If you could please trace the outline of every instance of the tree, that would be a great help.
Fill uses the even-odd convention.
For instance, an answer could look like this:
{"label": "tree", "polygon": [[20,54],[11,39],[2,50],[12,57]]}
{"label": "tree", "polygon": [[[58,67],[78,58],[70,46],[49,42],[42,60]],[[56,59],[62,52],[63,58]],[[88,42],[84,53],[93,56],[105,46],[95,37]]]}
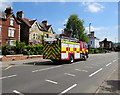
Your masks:
{"label": "tree", "polygon": [[72,37],[77,38],[81,41],[84,41],[88,43],[88,37],[86,32],[85,34],[85,29],[83,25],[84,23],[85,22],[77,17],[79,16],[75,14],[71,14],[73,15],[69,15],[71,16],[69,17],[66,25],[64,26],[66,26],[64,30],[66,34],[71,36]]}

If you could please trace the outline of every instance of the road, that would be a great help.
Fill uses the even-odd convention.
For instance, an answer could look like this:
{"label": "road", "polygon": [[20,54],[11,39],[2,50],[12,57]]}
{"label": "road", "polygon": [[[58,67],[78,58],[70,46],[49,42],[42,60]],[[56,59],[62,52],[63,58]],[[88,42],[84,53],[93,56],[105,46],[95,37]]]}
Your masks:
{"label": "road", "polygon": [[115,70],[118,68],[118,62],[119,58],[118,57],[118,53],[112,52],[113,53],[100,54],[90,55],[90,56],[87,61],[77,61],[72,64],[56,64],[56,65],[51,62],[47,62],[43,63],[39,62],[35,65],[31,64],[24,64],[17,66],[10,66],[2,69],[2,76],[0,79],[1,81],[2,79],[2,92],[5,93],[9,93],[9,94],[2,94],[5,95],[10,95],[11,92],[12,93],[18,93],[14,95],[33,95],[33,93],[39,95],[43,95],[43,93],[53,93],[50,95],[64,95],[67,93],[95,93],[98,88],[103,81]]}

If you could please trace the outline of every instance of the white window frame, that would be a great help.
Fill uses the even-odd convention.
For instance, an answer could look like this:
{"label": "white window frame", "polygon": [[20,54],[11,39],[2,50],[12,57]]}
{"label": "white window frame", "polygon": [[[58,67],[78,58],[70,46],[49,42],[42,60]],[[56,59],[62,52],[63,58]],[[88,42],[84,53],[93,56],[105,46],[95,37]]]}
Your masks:
{"label": "white window frame", "polygon": [[10,25],[13,26],[14,26],[14,18],[10,18]]}
{"label": "white window frame", "polygon": [[8,31],[8,37],[14,37],[15,35],[15,29],[13,28],[9,28]]}
{"label": "white window frame", "polygon": [[38,34],[36,33],[33,34],[33,39],[38,39]]}

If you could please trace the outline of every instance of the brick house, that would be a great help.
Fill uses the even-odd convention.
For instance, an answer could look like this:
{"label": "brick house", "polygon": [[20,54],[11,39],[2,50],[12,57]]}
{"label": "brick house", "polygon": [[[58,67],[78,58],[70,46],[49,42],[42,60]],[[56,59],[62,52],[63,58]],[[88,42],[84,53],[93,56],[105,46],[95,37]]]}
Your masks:
{"label": "brick house", "polygon": [[11,45],[15,45],[16,40],[17,41],[20,41],[20,23],[16,18],[12,11],[12,9],[10,6],[9,8],[5,8],[7,9],[3,12],[0,12],[0,43],[3,45],[7,44]]}
{"label": "brick house", "polygon": [[100,44],[100,48],[103,48],[112,49],[113,45],[112,41],[108,41],[106,37],[104,40],[99,43]]}

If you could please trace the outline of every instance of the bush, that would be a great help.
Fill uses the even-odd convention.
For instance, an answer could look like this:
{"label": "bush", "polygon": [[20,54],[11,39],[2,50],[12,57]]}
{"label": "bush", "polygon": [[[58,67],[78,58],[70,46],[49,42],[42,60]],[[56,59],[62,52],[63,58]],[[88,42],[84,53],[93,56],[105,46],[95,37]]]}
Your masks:
{"label": "bush", "polygon": [[15,51],[14,53],[15,47],[13,46],[11,46],[7,44],[3,46],[2,47],[2,55],[11,55],[15,53]]}
{"label": "bush", "polygon": [[94,48],[96,49],[91,49],[89,50],[89,54],[93,54],[100,53],[105,53],[105,49],[99,48]]}
{"label": "bush", "polygon": [[38,55],[42,54],[43,45],[42,44],[38,44],[33,46],[34,45],[25,45],[25,42],[16,42],[16,46],[4,45],[2,48],[2,53],[3,55],[16,54],[14,53],[18,54],[31,55]]}
{"label": "bush", "polygon": [[25,46],[25,42],[16,42],[16,53],[18,54],[22,54],[24,50],[26,45]]}
{"label": "bush", "polygon": [[42,54],[43,45],[41,44],[37,44],[39,45],[33,45],[35,46],[30,45],[26,46],[23,52],[23,54],[28,55],[38,55]]}

